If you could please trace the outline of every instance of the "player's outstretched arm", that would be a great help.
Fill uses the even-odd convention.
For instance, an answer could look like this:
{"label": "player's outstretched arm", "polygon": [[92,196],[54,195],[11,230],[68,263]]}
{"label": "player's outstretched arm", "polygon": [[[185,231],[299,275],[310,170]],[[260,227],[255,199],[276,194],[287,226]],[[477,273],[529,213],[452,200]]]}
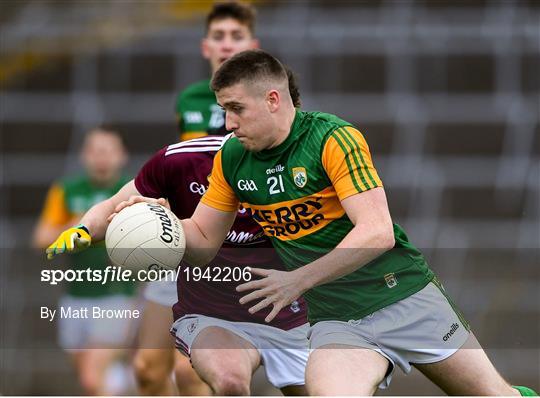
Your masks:
{"label": "player's outstretched arm", "polygon": [[205,266],[215,257],[233,223],[236,216],[236,211],[228,212],[215,209],[203,203],[199,203],[191,218],[181,220],[186,238],[186,253],[184,259],[190,264],[196,266]]}
{"label": "player's outstretched arm", "polygon": [[132,179],[130,182],[126,183],[122,189],[110,198],[95,205],[84,214],[77,225],[67,229],[61,233],[53,243],[46,249],[47,257],[51,260],[55,255],[67,252],[73,252],[87,248],[91,243],[92,240],[97,241],[104,239],[106,229],[108,224],[107,220],[121,202],[128,200],[132,195],[139,195],[139,194]]}

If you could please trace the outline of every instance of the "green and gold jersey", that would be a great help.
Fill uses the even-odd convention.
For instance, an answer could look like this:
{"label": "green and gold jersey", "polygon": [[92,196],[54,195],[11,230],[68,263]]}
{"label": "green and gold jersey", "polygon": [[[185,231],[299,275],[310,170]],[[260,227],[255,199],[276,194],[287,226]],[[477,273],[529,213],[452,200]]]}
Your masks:
{"label": "green and gold jersey", "polygon": [[[86,175],[75,178],[62,180],[54,184],[49,190],[41,217],[42,221],[49,225],[64,228],[76,223],[84,213],[94,205],[112,196],[130,180],[124,177],[111,187],[96,187]],[[103,284],[97,282],[79,281],[67,282],[67,294],[78,297],[98,297],[116,294],[134,295],[136,289],[134,282],[110,282]],[[85,269],[89,267],[93,269],[103,269],[110,264],[103,242],[93,242],[89,249],[70,256],[70,267],[74,269]]]}
{"label": "green and gold jersey", "polygon": [[184,141],[209,135],[226,135],[224,114],[223,110],[217,105],[215,95],[209,86],[211,80],[207,79],[188,86],[178,95],[176,103],[176,114],[179,121],[180,141]]}
{"label": "green and gold jersey", "polygon": [[[297,111],[289,136],[277,147],[256,153],[246,151],[236,137],[229,139],[215,158],[209,188],[201,201],[214,208],[225,211],[234,211],[239,204],[250,210],[254,218],[263,228],[289,269],[295,269],[311,262],[334,249],[354,227],[340,203],[344,198],[378,187],[382,187],[382,183],[373,165],[368,146],[362,134],[350,124],[332,115],[322,113]],[[424,287],[434,277],[421,253],[410,243],[401,227],[394,223],[395,247],[362,267],[343,277],[312,289],[305,293],[308,304],[310,322],[358,319],[415,293]]]}

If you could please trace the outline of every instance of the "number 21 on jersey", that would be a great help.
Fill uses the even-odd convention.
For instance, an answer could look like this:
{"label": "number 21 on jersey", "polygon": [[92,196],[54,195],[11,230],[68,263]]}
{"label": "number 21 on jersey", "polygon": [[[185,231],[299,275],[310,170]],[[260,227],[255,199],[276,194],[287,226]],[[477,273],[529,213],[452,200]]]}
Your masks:
{"label": "number 21 on jersey", "polygon": [[283,192],[284,192],[284,186],[283,182],[282,175],[277,175],[279,176],[272,176],[267,179],[267,184],[269,187],[269,192],[271,195],[276,194]]}

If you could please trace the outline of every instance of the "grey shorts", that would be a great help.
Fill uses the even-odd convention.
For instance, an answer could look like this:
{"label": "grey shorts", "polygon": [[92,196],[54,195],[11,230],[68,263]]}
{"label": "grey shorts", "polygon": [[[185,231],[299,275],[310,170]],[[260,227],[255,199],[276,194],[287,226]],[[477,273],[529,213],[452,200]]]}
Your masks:
{"label": "grey shorts", "polygon": [[228,330],[252,344],[259,352],[269,382],[277,388],[293,385],[305,385],[305,369],[309,353],[307,337],[309,325],[305,324],[289,330],[283,330],[268,325],[245,322],[233,322],[197,314],[189,314],[175,321],[170,332],[175,336],[177,349],[185,355],[190,355],[192,345],[201,331],[208,327],[218,327]]}
{"label": "grey shorts", "polygon": [[310,349],[316,349],[331,344],[341,344],[371,349],[379,353],[388,359],[391,366],[385,378],[378,387],[383,389],[389,386],[396,363],[406,373],[411,372],[411,364],[422,364],[438,362],[447,358],[456,352],[468,339],[470,331],[468,324],[438,283],[431,282],[420,291],[361,319],[346,322],[336,321],[322,321],[312,326],[309,333]]}

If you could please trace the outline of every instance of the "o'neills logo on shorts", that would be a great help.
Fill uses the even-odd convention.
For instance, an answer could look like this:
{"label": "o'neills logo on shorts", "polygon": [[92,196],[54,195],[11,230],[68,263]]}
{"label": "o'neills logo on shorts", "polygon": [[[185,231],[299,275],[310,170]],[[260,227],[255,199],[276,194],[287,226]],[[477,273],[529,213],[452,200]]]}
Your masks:
{"label": "o'neills logo on shorts", "polygon": [[454,322],[451,326],[451,327],[450,331],[443,336],[443,341],[447,341],[455,332],[459,327],[459,324],[455,323]]}
{"label": "o'neills logo on shorts", "polygon": [[161,229],[161,233],[159,236],[161,240],[165,243],[170,244],[175,238],[172,227],[172,221],[165,210],[159,205],[148,204],[149,209],[157,214],[160,221]]}
{"label": "o'neills logo on shorts", "polygon": [[190,323],[187,327],[187,330],[190,334],[194,332],[198,325],[198,320],[196,319]]}

